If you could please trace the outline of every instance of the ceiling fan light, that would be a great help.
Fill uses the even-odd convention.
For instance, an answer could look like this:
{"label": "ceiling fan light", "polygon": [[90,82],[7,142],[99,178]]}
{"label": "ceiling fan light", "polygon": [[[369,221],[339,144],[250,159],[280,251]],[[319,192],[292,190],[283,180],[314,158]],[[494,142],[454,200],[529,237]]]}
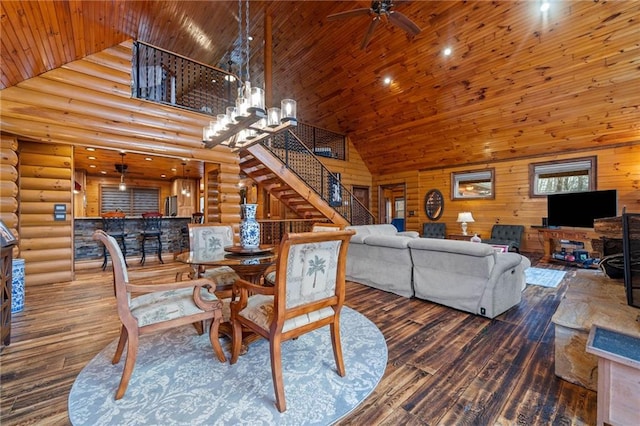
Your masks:
{"label": "ceiling fan light", "polygon": [[126,185],[124,181],[121,181],[118,188],[119,188],[120,191],[126,191],[127,189]]}

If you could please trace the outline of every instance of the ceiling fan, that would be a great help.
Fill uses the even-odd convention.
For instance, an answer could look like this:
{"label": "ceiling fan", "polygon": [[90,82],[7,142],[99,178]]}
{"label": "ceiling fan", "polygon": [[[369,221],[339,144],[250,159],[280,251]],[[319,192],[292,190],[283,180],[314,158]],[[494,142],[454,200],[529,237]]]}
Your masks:
{"label": "ceiling fan", "polygon": [[362,15],[368,15],[373,17],[361,45],[361,49],[365,49],[369,43],[372,35],[379,22],[384,18],[410,35],[415,36],[421,32],[421,29],[405,15],[394,10],[393,0],[383,0],[381,1],[371,1],[371,8],[360,8],[348,11],[338,13],[327,16],[327,20],[335,20],[349,18]]}

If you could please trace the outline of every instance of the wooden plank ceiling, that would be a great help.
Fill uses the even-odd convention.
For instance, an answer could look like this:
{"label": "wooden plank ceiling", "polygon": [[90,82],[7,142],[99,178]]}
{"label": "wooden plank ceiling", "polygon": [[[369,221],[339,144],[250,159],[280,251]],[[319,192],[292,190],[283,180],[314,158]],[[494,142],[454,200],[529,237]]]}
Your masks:
{"label": "wooden plank ceiling", "polygon": [[[424,30],[413,39],[386,21],[379,25],[365,51],[359,48],[371,18],[365,15],[329,22],[325,16],[371,5],[370,1],[251,1],[250,6],[250,68],[252,84],[264,84],[264,14],[272,16],[273,76],[273,100],[291,97],[298,101],[298,115],[302,121],[349,135],[372,173],[379,174],[471,164],[640,141],[640,115],[636,88],[640,87],[640,1],[552,1],[549,13],[541,14],[538,1],[397,1],[395,7]],[[237,1],[62,1],[2,1],[2,70],[0,85],[3,89],[129,39],[140,40],[196,60],[226,68],[230,59],[236,72],[241,59]],[[441,54],[445,46],[453,49],[450,57]],[[391,77],[390,85],[384,85],[384,77]]]}

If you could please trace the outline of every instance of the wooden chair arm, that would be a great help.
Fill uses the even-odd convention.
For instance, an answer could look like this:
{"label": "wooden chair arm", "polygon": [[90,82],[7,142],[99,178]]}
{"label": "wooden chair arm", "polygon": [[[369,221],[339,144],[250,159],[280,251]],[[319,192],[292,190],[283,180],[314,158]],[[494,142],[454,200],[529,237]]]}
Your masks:
{"label": "wooden chair arm", "polygon": [[166,283],[148,284],[139,284],[127,283],[126,286],[128,291],[132,293],[147,293],[170,290],[175,290],[196,287],[204,287],[210,289],[212,294],[215,289],[215,283],[211,280],[207,278],[202,278],[193,280],[170,282]]}
{"label": "wooden chair arm", "polygon": [[129,282],[140,281],[167,276],[169,272],[175,274],[175,281],[179,281],[183,280],[185,273],[188,277],[192,272],[193,268],[189,265],[185,265],[180,267],[169,270],[140,271],[128,271]]}
{"label": "wooden chair arm", "polygon": [[269,265],[265,270],[263,274],[263,276],[265,276],[270,273],[276,271],[276,266],[275,264],[273,265]]}
{"label": "wooden chair arm", "polygon": [[[230,304],[231,311],[233,316],[246,307],[248,300],[249,294],[275,295],[275,287],[258,285],[242,279],[239,279],[234,282],[232,294],[232,300]],[[234,301],[234,297],[239,295],[239,299]]]}
{"label": "wooden chair arm", "polygon": [[269,286],[265,286],[257,284],[252,283],[242,279],[239,279],[234,282],[233,286],[233,290],[234,294],[238,294],[242,292],[251,292],[249,293],[254,294],[275,295],[275,287]]}

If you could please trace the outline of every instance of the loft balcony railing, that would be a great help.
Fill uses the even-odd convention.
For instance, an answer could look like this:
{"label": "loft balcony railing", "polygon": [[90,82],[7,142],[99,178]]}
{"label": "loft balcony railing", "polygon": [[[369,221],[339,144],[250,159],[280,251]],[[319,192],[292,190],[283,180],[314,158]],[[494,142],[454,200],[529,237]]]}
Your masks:
{"label": "loft balcony railing", "polygon": [[[239,81],[237,76],[231,72],[203,64],[145,43],[138,41],[133,45],[132,72],[132,97],[147,100],[206,114],[214,117],[218,114],[225,114],[227,106],[234,106]],[[316,155],[335,159],[346,160],[346,139],[344,135],[299,122],[293,132]]]}
{"label": "loft balcony railing", "polygon": [[260,143],[282,162],[288,168],[298,176],[324,200],[352,225],[363,225],[375,223],[375,217],[341,182],[341,177],[339,173],[332,173],[324,165],[293,131],[287,131],[264,140]]}

